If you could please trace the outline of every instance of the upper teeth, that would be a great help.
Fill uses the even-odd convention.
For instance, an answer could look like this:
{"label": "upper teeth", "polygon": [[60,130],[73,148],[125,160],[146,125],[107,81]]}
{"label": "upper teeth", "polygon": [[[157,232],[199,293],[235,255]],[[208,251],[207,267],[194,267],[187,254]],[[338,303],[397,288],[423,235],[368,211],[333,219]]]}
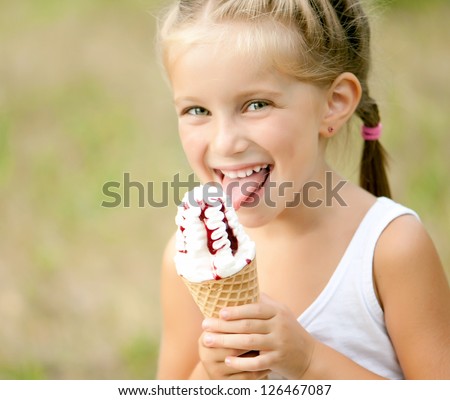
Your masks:
{"label": "upper teeth", "polygon": [[222,173],[229,178],[233,179],[238,178],[243,178],[247,176],[249,176],[255,172],[257,173],[257,172],[261,171],[261,169],[267,168],[268,164],[262,164],[248,169],[229,171],[223,171],[222,169]]}

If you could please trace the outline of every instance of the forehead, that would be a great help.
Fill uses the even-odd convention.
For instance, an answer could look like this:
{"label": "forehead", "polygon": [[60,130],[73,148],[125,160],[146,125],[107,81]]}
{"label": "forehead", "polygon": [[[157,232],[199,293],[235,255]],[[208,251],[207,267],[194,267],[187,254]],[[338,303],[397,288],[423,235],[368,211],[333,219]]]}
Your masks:
{"label": "forehead", "polygon": [[246,54],[237,54],[233,52],[224,52],[218,56],[211,45],[198,45],[179,55],[172,65],[169,74],[175,99],[197,96],[209,95],[217,97],[228,96],[235,96],[237,92],[266,91],[282,91],[293,79],[281,73],[268,63],[257,60]]}
{"label": "forehead", "polygon": [[258,64],[262,69],[273,67],[280,69],[284,66],[303,63],[299,56],[299,40],[295,31],[279,23],[268,21],[251,22],[247,21],[224,22],[216,24],[208,21],[200,24],[189,26],[174,32],[165,43],[164,62],[169,75],[172,69],[185,54],[208,47],[210,55],[221,60],[228,56],[240,59],[244,62],[251,60],[254,65]]}
{"label": "forehead", "polygon": [[251,75],[259,77],[275,69],[275,66],[266,58],[248,54],[244,52],[234,51],[225,47],[216,46],[215,44],[201,44],[192,46],[181,51],[174,58],[169,68],[169,72],[173,72],[181,69],[198,71],[200,78],[202,72],[218,76],[223,75],[232,76],[245,74],[246,71],[251,71]]}

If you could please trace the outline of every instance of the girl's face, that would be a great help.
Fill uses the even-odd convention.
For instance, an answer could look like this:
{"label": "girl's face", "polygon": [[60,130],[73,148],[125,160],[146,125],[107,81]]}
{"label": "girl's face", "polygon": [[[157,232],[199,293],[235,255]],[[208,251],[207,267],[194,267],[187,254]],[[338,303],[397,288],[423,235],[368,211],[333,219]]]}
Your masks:
{"label": "girl's face", "polygon": [[229,54],[224,49],[223,54],[217,55],[211,45],[195,47],[178,57],[169,70],[179,122],[179,131],[183,147],[192,168],[203,183],[212,182],[219,183],[227,194],[231,195],[235,206],[239,211],[240,221],[247,227],[257,227],[267,223],[290,209],[287,205],[306,183],[317,178],[324,165],[324,150],[319,132],[323,127],[323,121],[327,111],[327,91],[285,75],[250,58]]}

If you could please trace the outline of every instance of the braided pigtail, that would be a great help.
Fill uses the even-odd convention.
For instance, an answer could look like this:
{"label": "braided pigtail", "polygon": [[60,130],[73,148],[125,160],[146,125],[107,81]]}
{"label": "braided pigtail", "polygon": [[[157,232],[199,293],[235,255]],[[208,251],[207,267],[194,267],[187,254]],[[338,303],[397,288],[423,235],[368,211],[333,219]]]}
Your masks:
{"label": "braided pigtail", "polygon": [[368,19],[359,2],[355,0],[330,0],[346,36],[349,52],[344,70],[352,72],[358,77],[362,87],[362,97],[356,112],[363,122],[362,135],[364,139],[364,145],[360,169],[360,186],[376,196],[392,197],[386,172],[387,162],[387,154],[379,140],[381,132],[380,116],[377,104],[370,96],[367,82],[370,68],[370,40],[371,34]]}
{"label": "braided pigtail", "polygon": [[356,112],[363,122],[363,129],[364,145],[360,168],[360,186],[379,198],[380,196],[391,197],[391,191],[386,171],[387,163],[387,153],[377,137],[371,138],[364,134],[364,131],[378,130],[381,129],[379,112],[377,104],[368,94],[368,90],[363,88],[363,96],[359,106]]}

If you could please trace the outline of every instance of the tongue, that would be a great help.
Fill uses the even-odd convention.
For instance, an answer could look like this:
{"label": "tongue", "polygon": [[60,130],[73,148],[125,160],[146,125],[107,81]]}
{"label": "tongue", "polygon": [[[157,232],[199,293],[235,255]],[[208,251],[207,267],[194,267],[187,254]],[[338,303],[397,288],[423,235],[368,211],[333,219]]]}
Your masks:
{"label": "tongue", "polygon": [[225,194],[231,197],[233,206],[237,210],[241,207],[242,203],[249,199],[249,197],[261,187],[268,173],[266,169],[262,169],[260,172],[256,173],[244,178],[238,178],[232,179],[226,176],[224,176],[222,184]]}

